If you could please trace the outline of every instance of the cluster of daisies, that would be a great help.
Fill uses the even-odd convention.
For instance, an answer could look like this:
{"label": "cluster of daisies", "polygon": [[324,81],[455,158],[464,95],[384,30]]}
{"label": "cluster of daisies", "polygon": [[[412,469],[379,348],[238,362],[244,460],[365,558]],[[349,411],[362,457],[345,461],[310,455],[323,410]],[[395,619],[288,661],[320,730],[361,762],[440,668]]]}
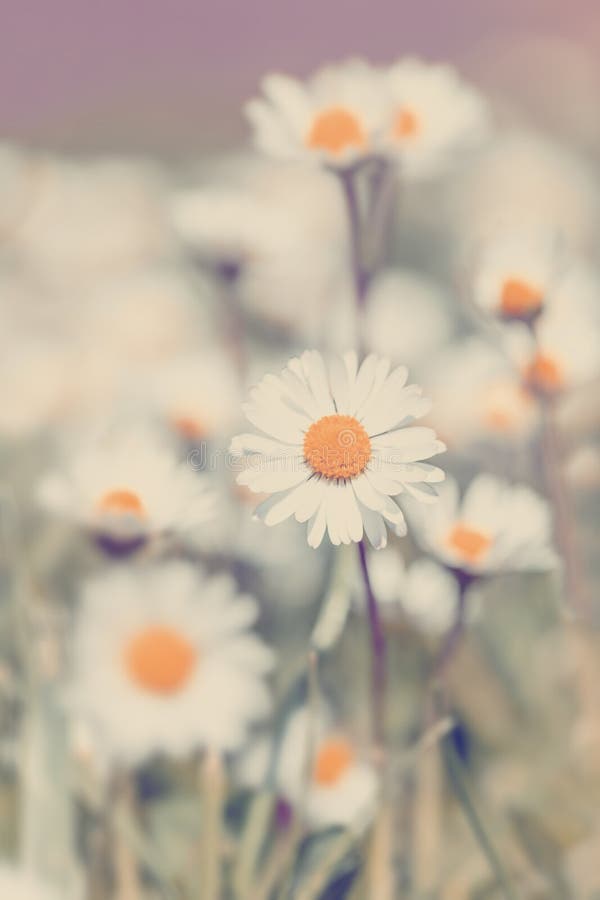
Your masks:
{"label": "cluster of daisies", "polygon": [[[0,169],[10,173],[11,192],[2,212],[13,237],[0,264],[0,299],[7,324],[0,364],[0,432],[19,497],[34,496],[48,529],[66,533],[91,569],[81,584],[60,581],[65,594],[75,593],[60,699],[73,723],[73,755],[90,753],[100,781],[133,772],[160,756],[182,760],[204,751],[228,757],[234,782],[253,791],[271,787],[312,830],[339,826],[359,836],[373,821],[382,785],[368,748],[329,699],[297,704],[273,725],[272,684],[278,656],[262,637],[271,598],[293,609],[327,593],[331,553],[342,554],[341,545],[360,544],[384,626],[397,617],[439,642],[464,614],[465,598],[485,580],[509,573],[545,572],[557,567],[551,508],[534,488],[488,473],[482,463],[491,445],[515,459],[533,445],[558,400],[600,375],[599,279],[569,238],[531,223],[526,233],[508,227],[471,238],[480,219],[474,213],[453,250],[463,261],[464,316],[474,324],[467,336],[451,309],[451,279],[427,270],[376,266],[360,219],[349,224],[343,189],[370,170],[365,191],[377,191],[379,162],[403,183],[439,178],[469,158],[479,169],[462,194],[479,202],[492,116],[484,99],[451,68],[409,58],[383,68],[355,60],[322,69],[306,82],[271,74],[247,109],[257,147],[268,159],[222,162],[171,181],[147,163],[76,164],[3,150]],[[0,869],[0,895],[46,900],[46,893],[28,875]],[[40,554],[55,580],[65,537]],[[358,568],[349,566],[349,590],[364,611]],[[242,412],[254,430],[243,431]],[[449,449],[443,469],[435,463]]]}

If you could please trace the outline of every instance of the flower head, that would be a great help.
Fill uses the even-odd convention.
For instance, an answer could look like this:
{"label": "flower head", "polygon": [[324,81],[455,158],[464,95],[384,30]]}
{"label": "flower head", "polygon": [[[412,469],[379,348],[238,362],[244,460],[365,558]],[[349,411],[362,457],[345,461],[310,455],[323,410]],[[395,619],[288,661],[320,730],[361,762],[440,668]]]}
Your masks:
{"label": "flower head", "polygon": [[260,149],[274,157],[316,162],[337,168],[346,168],[378,151],[387,109],[385,84],[380,72],[358,58],[343,63],[320,69],[306,82],[275,74],[267,76],[262,83],[264,98],[252,100],[245,109],[254,129],[255,142]]}
{"label": "flower head", "polygon": [[539,422],[539,410],[535,400],[524,386],[518,372],[506,357],[494,347],[477,337],[469,337],[452,345],[439,358],[426,380],[427,388],[434,401],[432,421],[451,449],[459,450],[472,449],[482,444],[521,445],[531,437]]}
{"label": "flower head", "polygon": [[73,640],[73,663],[68,698],[71,708],[93,727],[108,756],[133,765],[157,752],[181,756],[200,746],[229,751],[244,742],[250,724],[266,714],[270,704],[264,678],[274,664],[271,651],[248,630],[259,614],[253,598],[237,594],[234,582],[227,574],[207,578],[197,567],[178,561],[132,570],[117,570],[89,581],[84,588],[81,608]]}
{"label": "flower head", "polygon": [[112,433],[99,442],[91,443],[65,462],[59,471],[44,478],[39,487],[40,501],[50,510],[83,525],[102,541],[124,550],[139,546],[148,537],[176,532],[181,534],[208,521],[212,515],[213,495],[206,487],[203,479],[186,464],[179,461],[170,448],[162,444],[153,432],[138,429]]}
{"label": "flower head", "polygon": [[386,546],[386,523],[399,535],[407,533],[404,517],[394,498],[404,493],[429,503],[437,497],[433,484],[443,480],[443,471],[423,461],[446,449],[431,429],[411,425],[413,421],[428,412],[430,405],[417,385],[406,385],[408,371],[402,366],[390,372],[390,361],[370,354],[358,368],[356,353],[350,352],[326,365],[318,351],[306,351],[301,357],[290,360],[280,376],[267,375],[251,393],[244,413],[263,434],[243,434],[233,439],[231,451],[250,454],[247,468],[238,475],[238,482],[256,493],[263,492],[274,495],[260,505],[255,514],[268,525],[275,525],[294,515],[298,522],[308,522],[308,544],[318,548],[327,530],[332,544],[360,542],[364,531],[375,548]]}
{"label": "flower head", "polygon": [[504,319],[530,322],[538,316],[547,304],[549,295],[564,271],[565,262],[554,235],[543,232],[513,232],[490,242],[485,246],[478,262],[474,286],[474,301],[486,310]]}
{"label": "flower head", "polygon": [[386,73],[386,87],[389,92],[391,113],[385,140],[387,150],[400,158],[403,173],[411,177],[434,174],[445,167],[461,153],[480,143],[489,131],[489,115],[487,105],[477,91],[462,80],[450,66],[428,64],[416,58],[405,58],[391,66]]}
{"label": "flower head", "polygon": [[450,568],[474,575],[482,575],[526,571],[543,571],[556,566],[556,556],[551,545],[552,522],[548,504],[527,486],[510,484],[493,476],[485,474],[474,478],[461,500],[456,482],[449,477],[441,488],[439,502],[424,516],[417,504],[407,504],[407,514],[416,539],[423,548]]}

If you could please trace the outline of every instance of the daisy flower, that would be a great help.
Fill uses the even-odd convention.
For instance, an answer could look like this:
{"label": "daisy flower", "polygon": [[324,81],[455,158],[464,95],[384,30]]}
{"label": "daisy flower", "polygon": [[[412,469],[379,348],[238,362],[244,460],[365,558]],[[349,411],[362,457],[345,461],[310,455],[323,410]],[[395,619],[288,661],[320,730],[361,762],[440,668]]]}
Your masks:
{"label": "daisy flower", "polygon": [[457,483],[449,477],[441,488],[438,503],[424,516],[418,504],[406,504],[406,510],[415,538],[422,548],[450,568],[473,575],[484,575],[515,572],[544,571],[556,566],[556,556],[551,545],[552,523],[550,510],[545,500],[529,488],[522,485],[512,485],[491,475],[483,474],[474,478],[461,500]]}
{"label": "daisy flower", "polygon": [[100,441],[93,441],[64,462],[60,470],[45,477],[40,483],[38,492],[41,503],[54,513],[79,523],[91,532],[106,549],[127,551],[141,546],[148,538],[171,533],[182,534],[208,521],[211,517],[213,497],[201,477],[186,463],[180,462],[171,449],[161,443],[153,433],[139,429],[112,433]]}
{"label": "daisy flower", "polygon": [[399,159],[403,173],[411,178],[434,174],[443,169],[460,154],[481,142],[489,131],[489,117],[487,105],[479,93],[460,78],[457,72],[449,66],[430,64],[412,57],[398,61],[386,71],[386,86],[390,96],[391,119],[385,138],[386,148]]}
{"label": "daisy flower", "polygon": [[513,232],[486,243],[477,264],[474,280],[474,300],[483,309],[504,319],[530,322],[540,314],[546,304],[549,294],[564,270],[565,262],[555,236],[545,232]]}
{"label": "daisy flower", "polygon": [[163,366],[150,381],[150,400],[162,421],[179,437],[190,442],[211,441],[231,431],[237,418],[240,401],[240,387],[233,367],[229,360],[216,349],[207,348],[201,352],[177,358]]}
{"label": "daisy flower", "polygon": [[597,276],[585,268],[575,267],[569,270],[555,287],[548,301],[548,308],[535,324],[535,335],[527,328],[515,323],[507,335],[507,345],[521,371],[524,381],[534,393],[549,396],[556,395],[589,382],[600,374],[600,320],[598,306],[600,283]]}
{"label": "daisy flower", "polygon": [[390,269],[379,274],[370,287],[365,307],[365,340],[370,349],[395,361],[401,360],[411,367],[422,363],[428,357],[436,352],[450,337],[452,330],[448,309],[448,301],[442,289],[432,280],[418,272],[407,269]]}
{"label": "daisy flower", "polygon": [[[384,616],[395,617],[400,613],[405,615],[419,631],[435,637],[445,633],[455,622],[459,599],[459,587],[455,578],[448,570],[431,559],[423,557],[416,560],[407,566],[400,553],[389,548],[383,553],[371,553],[369,557],[369,574],[374,591]],[[361,597],[363,607],[365,600]]]}
{"label": "daisy flower", "polygon": [[2,864],[0,868],[0,896],[9,900],[59,900],[58,892],[52,889],[29,871],[19,867]]}
{"label": "daisy flower", "polygon": [[[292,714],[284,729],[280,744],[274,748],[273,742],[265,738],[254,742],[241,758],[236,768],[240,782],[255,789],[264,783],[270,772],[272,756],[275,752],[275,780],[277,789],[292,805],[302,810],[310,827],[315,830],[324,829],[337,826],[362,831],[369,826],[375,812],[379,790],[378,778],[374,768],[362,758],[355,743],[343,728],[337,728],[329,713],[321,708],[311,721],[311,714],[304,708]],[[311,763],[308,767],[308,753],[312,755]]]}
{"label": "daisy flower", "polygon": [[252,100],[246,107],[246,114],[254,129],[254,140],[260,150],[276,158],[310,161],[340,169],[347,168],[378,152],[387,112],[387,98],[385,84],[381,73],[362,60],[352,59],[346,62],[319,69],[306,83],[277,73],[269,75],[262,82],[264,98]]}
{"label": "daisy flower", "polygon": [[508,444],[526,442],[535,431],[539,423],[539,409],[534,399],[524,386],[518,372],[504,355],[484,341],[476,337],[469,337],[453,345],[441,355],[425,382],[434,402],[432,421],[451,449],[462,449],[480,444]]}
{"label": "daisy flower", "polygon": [[114,760],[132,766],[157,753],[180,756],[202,747],[225,751],[237,749],[245,740],[250,726],[269,712],[270,700],[265,680],[275,661],[271,650],[248,630],[258,616],[258,608],[252,597],[237,594],[234,581],[228,574],[206,577],[197,566],[177,561],[129,570],[119,569],[86,582],[73,640],[71,680],[66,696],[71,709],[92,726],[106,754]]}
{"label": "daisy flower", "polygon": [[390,372],[390,361],[370,354],[359,368],[354,351],[332,360],[328,368],[318,351],[306,351],[301,357],[291,359],[280,376],[268,375],[253,389],[244,410],[247,417],[263,434],[243,434],[233,439],[232,453],[249,453],[248,466],[236,479],[255,493],[264,492],[272,495],[257,508],[256,515],[269,527],[294,516],[298,522],[308,522],[307,536],[310,547],[319,547],[326,531],[333,545],[361,541],[364,531],[375,548],[386,546],[386,523],[398,536],[407,533],[404,516],[393,498],[404,493],[429,503],[437,497],[434,484],[443,480],[442,470],[423,461],[446,449],[432,430],[410,424],[431,408],[417,385],[406,385],[408,371],[402,366]]}

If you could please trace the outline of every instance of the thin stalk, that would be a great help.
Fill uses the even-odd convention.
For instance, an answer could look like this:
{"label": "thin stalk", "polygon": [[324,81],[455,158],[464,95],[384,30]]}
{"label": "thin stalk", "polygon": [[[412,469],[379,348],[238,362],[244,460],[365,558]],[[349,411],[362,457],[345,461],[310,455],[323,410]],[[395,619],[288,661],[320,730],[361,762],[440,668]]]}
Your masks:
{"label": "thin stalk", "polygon": [[463,572],[457,572],[457,577],[459,588],[458,600],[454,622],[446,634],[439,648],[433,663],[431,675],[432,681],[442,681],[460,646],[465,630],[467,606],[467,591],[474,578]]}
{"label": "thin stalk", "polygon": [[202,762],[200,774],[203,805],[202,809],[203,817],[199,866],[200,876],[199,880],[201,900],[220,900],[222,893],[222,873],[223,811],[226,789],[224,771],[221,758],[217,752],[208,750]]}
{"label": "thin stalk", "polygon": [[126,832],[127,824],[134,820],[134,811],[135,803],[134,788],[131,776],[126,774],[119,778],[116,787],[118,794],[116,798],[117,813],[113,838],[113,858],[116,887],[115,894],[116,900],[141,900],[142,894],[141,882],[137,858],[131,843],[127,838]]}
{"label": "thin stalk", "polygon": [[447,772],[455,795],[461,806],[466,819],[496,879],[498,886],[506,900],[517,900],[517,895],[512,886],[506,870],[474,801],[466,774],[452,743],[451,736],[442,742],[442,752]]}
{"label": "thin stalk", "polygon": [[358,545],[359,561],[365,589],[371,645],[371,666],[372,731],[374,743],[379,756],[383,750],[385,738],[386,668],[386,641],[378,606],[369,575],[365,544],[362,540]]}
{"label": "thin stalk", "polygon": [[586,590],[582,574],[583,568],[577,543],[572,525],[572,509],[563,472],[561,443],[555,420],[555,404],[551,398],[541,398],[540,403],[542,423],[541,449],[546,485],[554,513],[555,534],[557,545],[563,557],[565,570],[565,583],[567,599],[576,618],[584,622],[590,622],[590,599]]}

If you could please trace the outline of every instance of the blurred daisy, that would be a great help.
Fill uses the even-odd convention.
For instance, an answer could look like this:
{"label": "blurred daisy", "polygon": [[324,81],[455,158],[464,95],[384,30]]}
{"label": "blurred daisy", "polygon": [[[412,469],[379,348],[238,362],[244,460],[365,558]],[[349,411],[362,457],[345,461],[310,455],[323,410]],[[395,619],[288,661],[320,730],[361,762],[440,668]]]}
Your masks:
{"label": "blurred daisy", "polygon": [[435,427],[451,449],[462,449],[482,443],[497,443],[505,445],[527,441],[533,434],[539,422],[539,409],[534,399],[523,385],[518,373],[507,358],[492,346],[476,337],[470,337],[453,345],[441,355],[425,381],[434,404],[431,419]]}
{"label": "blurred daisy", "polygon": [[268,713],[270,702],[265,679],[275,660],[269,648],[248,630],[259,614],[253,598],[237,594],[233,579],[226,574],[207,578],[197,566],[182,562],[172,562],[131,570],[116,570],[86,583],[73,640],[71,683],[67,696],[70,708],[91,724],[109,757],[132,766],[157,753],[181,756],[201,747],[228,751],[236,749],[246,738],[250,725]]}
{"label": "blurred daisy", "polygon": [[270,527],[294,516],[298,522],[308,522],[308,545],[318,548],[326,532],[334,545],[361,541],[364,532],[377,550],[387,544],[386,524],[401,536],[407,532],[404,517],[394,497],[404,493],[428,503],[437,498],[434,484],[444,479],[442,470],[423,461],[446,449],[431,429],[411,426],[412,422],[431,408],[417,385],[406,385],[408,371],[401,366],[390,373],[390,361],[370,354],[359,367],[354,351],[333,359],[328,369],[318,351],[306,351],[301,357],[291,359],[280,376],[268,375],[250,393],[250,401],[243,407],[247,417],[264,434],[243,434],[233,439],[231,452],[250,454],[247,467],[236,479],[255,493],[263,492],[274,495],[260,505],[255,514]]}
{"label": "blurred daisy", "polygon": [[[406,566],[400,553],[390,548],[383,553],[371,553],[369,559],[369,572],[374,591],[384,616],[392,618],[404,614],[417,629],[428,635],[437,636],[446,632],[455,621],[459,598],[458,582],[448,570],[431,559],[423,557]],[[364,607],[364,599],[361,595],[361,602]]]}
{"label": "blurred daisy", "polygon": [[506,319],[532,321],[541,312],[547,301],[550,292],[563,272],[565,263],[555,236],[546,232],[522,233],[513,231],[486,243],[477,264],[474,280],[474,300],[482,309]]}
{"label": "blurred daisy", "polygon": [[591,381],[600,374],[600,324],[598,300],[600,293],[600,283],[595,275],[586,270],[577,267],[569,270],[553,291],[546,312],[536,322],[535,335],[526,327],[515,325],[510,329],[507,338],[507,345],[522,373],[525,382],[534,393],[545,395],[555,395]]}
{"label": "blurred daisy", "polygon": [[9,900],[59,900],[58,892],[51,888],[28,870],[19,867],[3,864],[0,868],[0,896]]}
{"label": "blurred daisy", "polygon": [[355,743],[342,728],[336,728],[328,712],[320,709],[314,718],[305,708],[292,714],[284,729],[280,744],[274,746],[272,741],[265,739],[254,742],[242,756],[237,767],[238,778],[249,787],[256,788],[264,783],[270,772],[272,758],[275,753],[275,780],[278,790],[295,807],[302,811],[310,828],[317,830],[336,826],[362,831],[368,827],[375,811],[379,792],[378,778],[373,767],[362,758]]}
{"label": "blurred daisy", "polygon": [[239,415],[240,389],[236,374],[230,361],[216,349],[208,348],[199,353],[175,359],[158,370],[149,383],[151,400],[161,420],[179,437],[189,442],[212,441],[230,432]]}
{"label": "blurred daisy", "polygon": [[460,78],[456,71],[448,66],[430,64],[415,58],[407,58],[399,61],[387,70],[386,83],[391,103],[391,122],[386,135],[386,147],[399,158],[403,174],[411,178],[434,174],[443,169],[460,154],[481,142],[489,130],[488,107],[479,93]]}
{"label": "blurred daisy", "polygon": [[381,73],[359,58],[318,70],[306,83],[280,74],[268,75],[262,82],[264,98],[252,100],[246,107],[247,116],[253,126],[255,143],[263,151],[274,157],[316,162],[337,168],[346,168],[378,152],[387,111],[387,93]]}
{"label": "blurred daisy", "polygon": [[71,285],[79,279],[145,262],[163,251],[168,244],[164,186],[162,176],[153,167],[136,162],[115,159],[110,161],[78,163],[47,159],[35,204],[19,232],[17,250],[27,266],[42,272],[46,277],[57,277]]}
{"label": "blurred daisy", "polygon": [[100,441],[93,441],[64,462],[60,470],[45,477],[39,487],[39,500],[52,512],[78,522],[93,533],[105,548],[125,551],[137,548],[149,537],[173,533],[184,535],[186,531],[202,525],[210,519],[213,505],[213,495],[206,487],[203,479],[186,463],[180,462],[171,449],[161,444],[153,433],[139,429],[120,433],[114,432]]}
{"label": "blurred daisy", "polygon": [[375,352],[388,357],[393,361],[401,361],[412,367],[423,363],[430,355],[435,353],[450,337],[452,330],[446,298],[442,289],[433,281],[420,273],[406,269],[390,269],[377,276],[369,291],[366,306],[365,330],[367,346]]}
{"label": "blurred daisy", "polygon": [[513,485],[485,473],[474,478],[461,500],[457,483],[449,477],[441,488],[439,502],[424,516],[418,504],[406,504],[406,510],[415,538],[422,548],[452,569],[476,575],[526,571],[543,571],[556,566],[556,556],[551,546],[552,523],[550,510],[545,500],[529,488],[522,485]]}

